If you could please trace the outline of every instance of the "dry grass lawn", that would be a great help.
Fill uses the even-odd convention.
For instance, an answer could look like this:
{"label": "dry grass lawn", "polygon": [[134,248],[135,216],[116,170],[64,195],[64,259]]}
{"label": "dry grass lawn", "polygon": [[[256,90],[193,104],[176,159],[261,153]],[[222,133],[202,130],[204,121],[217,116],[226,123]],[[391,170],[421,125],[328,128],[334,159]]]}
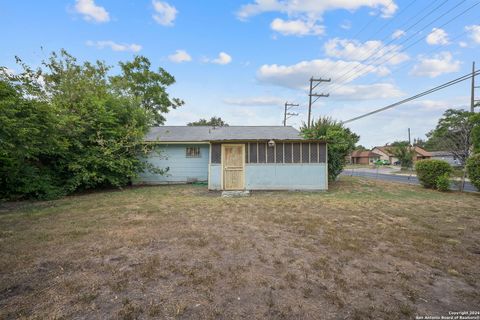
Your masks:
{"label": "dry grass lawn", "polygon": [[258,192],[247,198],[220,198],[218,193],[208,192],[204,186],[171,186],[145,187],[75,196],[48,202],[4,204],[0,208],[0,319],[61,319],[80,318],[149,319],[390,319],[412,319],[416,315],[446,315],[448,311],[478,310],[480,303],[480,196],[476,194],[440,193],[413,186],[344,177],[326,193]]}

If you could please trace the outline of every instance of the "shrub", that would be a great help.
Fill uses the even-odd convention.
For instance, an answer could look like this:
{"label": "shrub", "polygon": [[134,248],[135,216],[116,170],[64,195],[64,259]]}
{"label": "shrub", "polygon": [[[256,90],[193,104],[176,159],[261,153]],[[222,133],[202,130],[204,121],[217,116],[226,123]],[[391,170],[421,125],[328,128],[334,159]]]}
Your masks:
{"label": "shrub", "polygon": [[446,175],[450,175],[452,171],[452,167],[446,162],[441,160],[434,160],[429,159],[425,160],[421,160],[416,163],[415,167],[417,174],[417,176],[420,182],[424,187],[429,188],[435,189],[437,186],[437,181],[441,176]]}
{"label": "shrub", "polygon": [[438,177],[436,183],[436,187],[439,191],[446,192],[444,191],[449,191],[450,187],[450,175],[446,173]]}
{"label": "shrub", "polygon": [[466,164],[467,172],[469,178],[472,184],[479,190],[480,190],[480,153],[479,153],[472,156],[468,159]]}

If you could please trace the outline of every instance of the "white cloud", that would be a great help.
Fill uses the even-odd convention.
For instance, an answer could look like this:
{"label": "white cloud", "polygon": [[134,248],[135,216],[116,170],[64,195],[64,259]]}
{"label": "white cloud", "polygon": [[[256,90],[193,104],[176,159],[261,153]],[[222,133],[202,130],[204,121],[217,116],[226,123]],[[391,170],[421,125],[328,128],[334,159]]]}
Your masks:
{"label": "white cloud", "polygon": [[478,44],[480,44],[480,25],[469,25],[471,26],[466,26],[465,29],[466,31],[470,32],[470,36],[473,41]]}
{"label": "white cloud", "polygon": [[83,15],[83,18],[88,21],[103,22],[109,22],[110,18],[109,14],[104,7],[99,6],[95,4],[94,0],[76,0],[75,11]]}
{"label": "white cloud", "polygon": [[468,47],[468,44],[466,42],[462,41],[461,41],[457,44],[461,47],[464,48]]}
{"label": "white cloud", "polygon": [[220,52],[217,58],[213,59],[214,60],[205,59],[206,62],[209,62],[217,64],[224,65],[228,64],[232,61],[232,57],[228,54],[224,52]]}
{"label": "white cloud", "polygon": [[398,98],[404,94],[401,90],[394,85],[389,83],[375,83],[377,84],[365,85],[349,85],[337,87],[331,94],[330,98],[337,100],[370,100],[381,99]]}
{"label": "white cloud", "polygon": [[191,56],[184,50],[175,50],[177,51],[173,54],[168,56],[168,59],[173,62],[178,63],[187,62],[192,60]]}
{"label": "white cloud", "polygon": [[319,19],[324,12],[339,9],[343,9],[353,11],[364,6],[377,9],[380,9],[382,17],[391,17],[396,11],[398,7],[393,1],[387,0],[324,0],[320,1],[316,0],[256,0],[252,3],[243,5],[237,13],[238,18],[243,19],[266,12],[279,12],[288,14],[290,16],[301,15],[305,15]]}
{"label": "white cloud", "polygon": [[316,25],[314,21],[309,22],[298,19],[296,20],[285,20],[277,18],[272,21],[271,25],[271,29],[284,35],[295,35],[299,36],[312,35],[320,35],[324,33],[324,26]]}
{"label": "white cloud", "polygon": [[385,75],[390,72],[385,66],[378,66],[366,65],[356,61],[347,61],[339,60],[335,61],[328,59],[316,59],[318,60],[302,61],[293,65],[280,65],[274,64],[261,66],[257,72],[257,79],[262,82],[284,87],[295,89],[306,89],[308,86],[308,81],[313,75],[325,78],[331,77],[333,82],[337,79],[344,75],[345,71],[355,68],[364,70],[362,74],[355,73],[348,81],[352,81],[357,78],[370,73],[375,73],[379,75]]}
{"label": "white cloud", "polygon": [[282,99],[278,97],[251,97],[249,98],[227,98],[223,100],[223,102],[230,105],[243,106],[274,106],[283,105],[286,99]]}
{"label": "white cloud", "polygon": [[446,31],[440,28],[433,28],[431,33],[426,37],[426,42],[431,45],[447,45],[449,42],[448,35]]}
{"label": "white cloud", "polygon": [[340,25],[341,28],[345,30],[350,30],[352,26],[351,22],[348,20],[343,20],[345,21],[341,24]]}
{"label": "white cloud", "polygon": [[332,57],[343,58],[348,60],[363,61],[369,60],[376,64],[386,63],[392,65],[398,64],[409,59],[408,55],[401,52],[401,47],[396,45],[385,46],[381,41],[373,40],[362,43],[356,40],[334,38],[325,43],[324,48],[327,55]]}
{"label": "white cloud", "polygon": [[159,1],[155,0],[152,1],[152,2],[154,9],[156,13],[152,16],[155,21],[161,25],[166,26],[172,26],[178,12],[177,9],[166,2]]}
{"label": "white cloud", "polygon": [[86,45],[95,47],[99,49],[109,48],[114,51],[124,52],[126,51],[135,52],[139,52],[142,48],[142,46],[137,44],[133,44],[117,43],[113,41],[109,40],[104,40],[106,41],[88,41],[87,40]]}
{"label": "white cloud", "polygon": [[470,101],[470,97],[464,96],[459,96],[441,100],[433,100],[429,99],[417,100],[409,103],[415,106],[418,106],[427,111],[432,110],[445,110],[451,108],[462,108],[469,107]]}
{"label": "white cloud", "polygon": [[406,32],[404,30],[396,29],[398,30],[394,31],[391,37],[393,38],[391,39],[397,39],[402,37],[406,35]]}
{"label": "white cloud", "polygon": [[454,60],[452,54],[449,52],[441,52],[443,53],[437,54],[430,58],[425,56],[419,56],[419,63],[414,66],[410,73],[411,74],[417,76],[426,76],[432,78],[439,76],[443,74],[456,72],[459,71],[461,63],[459,60]]}

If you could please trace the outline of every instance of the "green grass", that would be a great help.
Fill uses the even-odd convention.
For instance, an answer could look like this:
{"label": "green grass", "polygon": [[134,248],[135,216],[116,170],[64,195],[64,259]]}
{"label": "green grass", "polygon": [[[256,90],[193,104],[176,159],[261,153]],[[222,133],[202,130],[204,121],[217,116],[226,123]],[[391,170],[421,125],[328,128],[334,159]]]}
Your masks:
{"label": "green grass", "polygon": [[478,194],[442,193],[413,186],[343,176],[328,192],[255,192],[248,198],[225,198],[198,185],[145,187],[67,197],[56,201],[7,203],[0,206],[0,318],[161,318],[204,319],[221,318],[341,318],[410,319],[417,314],[446,314],[451,310],[474,310],[480,301],[479,285],[480,198]]}

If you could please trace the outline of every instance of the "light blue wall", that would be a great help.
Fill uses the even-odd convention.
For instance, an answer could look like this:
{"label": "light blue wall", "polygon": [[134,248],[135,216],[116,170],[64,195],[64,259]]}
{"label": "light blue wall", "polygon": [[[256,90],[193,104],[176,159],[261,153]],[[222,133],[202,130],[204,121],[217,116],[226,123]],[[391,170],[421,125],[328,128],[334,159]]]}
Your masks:
{"label": "light blue wall", "polygon": [[210,170],[209,183],[208,185],[210,190],[220,190],[221,188],[221,172],[222,168],[221,164],[211,164],[210,166]]}
{"label": "light blue wall", "polygon": [[[174,144],[170,145],[159,145],[156,149],[157,152],[153,152],[148,156],[148,161],[157,167],[162,169],[168,167],[171,169],[164,175],[155,174],[148,172],[141,174],[138,180],[136,183],[154,184],[171,183],[182,183],[198,181],[208,181],[209,145],[207,144]],[[200,158],[186,158],[186,148],[191,146],[196,146],[200,147]]]}
{"label": "light blue wall", "polygon": [[[328,190],[327,171],[325,163],[316,163],[314,164],[245,164],[245,190]],[[221,165],[212,164],[210,168],[209,190],[221,190]]]}
{"label": "light blue wall", "polygon": [[326,172],[326,165],[323,163],[318,163],[314,164],[246,164],[245,169],[245,188],[248,190],[326,190],[328,187]]}

